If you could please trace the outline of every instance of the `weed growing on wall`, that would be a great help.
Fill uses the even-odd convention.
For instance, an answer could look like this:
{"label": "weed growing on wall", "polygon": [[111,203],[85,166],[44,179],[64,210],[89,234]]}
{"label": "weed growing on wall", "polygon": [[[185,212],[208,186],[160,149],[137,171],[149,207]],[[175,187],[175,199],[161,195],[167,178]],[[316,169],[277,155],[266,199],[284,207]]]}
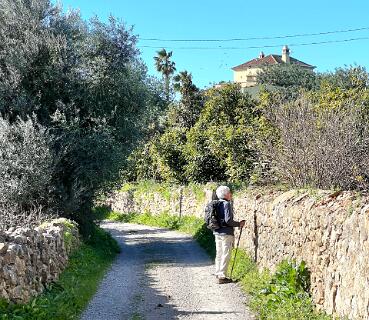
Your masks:
{"label": "weed growing on wall", "polygon": [[[250,307],[259,314],[261,320],[328,320],[333,318],[323,313],[317,312],[309,293],[310,279],[310,274],[304,262],[298,264],[294,261],[282,261],[277,267],[276,273],[272,274],[267,270],[259,271],[257,266],[245,251],[239,250],[237,255],[237,259],[233,274],[233,278],[240,281],[243,289],[250,297]],[[230,267],[233,263],[234,255],[233,253]]]}

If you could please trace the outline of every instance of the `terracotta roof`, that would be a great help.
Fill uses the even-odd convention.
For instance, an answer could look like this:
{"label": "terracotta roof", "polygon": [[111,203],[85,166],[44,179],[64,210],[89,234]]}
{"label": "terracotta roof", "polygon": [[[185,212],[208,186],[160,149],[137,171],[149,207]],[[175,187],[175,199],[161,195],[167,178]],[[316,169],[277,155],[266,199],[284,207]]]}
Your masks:
{"label": "terracotta roof", "polygon": [[[244,69],[255,67],[261,67],[267,65],[271,65],[280,64],[284,63],[281,55],[269,54],[271,55],[266,56],[262,58],[256,58],[240,65],[233,67],[232,70],[237,71],[246,70]],[[313,69],[315,66],[310,65],[299,60],[294,58],[290,57],[290,60],[291,64],[296,64],[302,67],[309,68]]]}

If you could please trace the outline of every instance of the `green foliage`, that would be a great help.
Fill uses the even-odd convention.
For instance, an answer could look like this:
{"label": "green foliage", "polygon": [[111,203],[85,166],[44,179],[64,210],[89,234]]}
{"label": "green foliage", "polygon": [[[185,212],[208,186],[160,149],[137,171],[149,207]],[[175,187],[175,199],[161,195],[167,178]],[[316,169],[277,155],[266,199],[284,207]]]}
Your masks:
{"label": "green foliage", "polygon": [[[277,267],[276,273],[272,275],[267,271],[259,271],[257,266],[245,251],[239,250],[237,255],[237,259],[233,274],[233,279],[241,281],[242,287],[250,296],[250,307],[259,314],[261,320],[283,320],[287,319],[298,320],[328,320],[332,318],[323,313],[317,311],[308,292],[310,277],[309,272],[304,262],[298,264],[295,262],[282,261]],[[234,255],[233,253],[230,267],[233,263]]]}
{"label": "green foliage", "polygon": [[108,233],[95,226],[94,232],[91,233],[90,240],[85,243],[71,255],[67,268],[62,273],[58,281],[50,286],[45,292],[27,304],[23,305],[14,304],[3,301],[0,302],[0,320],[47,320],[51,319],[60,320],[77,319],[97,289],[98,283],[113,260],[119,250],[119,246]]}
{"label": "green foliage", "polygon": [[255,153],[251,147],[252,122],[255,104],[249,95],[242,93],[237,85],[230,84],[218,89],[211,89],[201,95],[197,88],[193,86],[192,81],[188,73],[181,73],[177,78],[182,97],[178,105],[173,105],[168,111],[166,129],[144,145],[137,148],[131,157],[132,168],[136,171],[135,179],[153,179],[161,181],[183,182],[232,181],[238,181],[249,178],[255,158]]}
{"label": "green foliage", "polygon": [[342,68],[337,68],[334,72],[330,72],[320,75],[321,81],[328,84],[333,87],[337,88],[346,89],[367,89],[369,86],[369,76],[367,70],[363,67],[354,65]]}
{"label": "green foliage", "polygon": [[186,164],[186,160],[183,154],[183,146],[186,141],[186,130],[182,128],[173,128],[167,130],[161,135],[153,146],[153,148],[156,152],[151,154],[155,157],[155,160],[158,172],[160,172],[160,177],[165,181],[185,181],[184,165]]}
{"label": "green foliage", "polygon": [[254,158],[254,151],[250,148],[251,130],[251,125],[255,104],[249,95],[242,93],[237,85],[227,85],[219,89],[210,89],[207,95],[207,100],[199,118],[194,127],[191,128],[187,136],[188,141],[185,147],[185,156],[188,163],[186,166],[186,175],[190,181],[206,182],[207,181],[236,181],[244,179],[248,179]]}
{"label": "green foliage", "polygon": [[0,208],[17,205],[21,208],[27,209],[36,204],[43,205],[51,205],[54,199],[50,199],[50,194],[53,190],[53,173],[55,169],[55,155],[51,147],[52,138],[46,128],[39,125],[35,119],[29,118],[26,120],[18,119],[12,123],[0,117],[0,170],[1,174],[0,185]]}
{"label": "green foliage", "polygon": [[[74,218],[82,226],[88,222],[94,197],[112,190],[121,179],[122,168],[126,165],[126,158],[137,141],[149,134],[159,125],[158,116],[166,106],[161,85],[157,80],[148,76],[146,67],[140,60],[136,46],[137,39],[131,28],[113,17],[109,17],[108,22],[102,22],[95,17],[88,21],[83,20],[78,12],[73,10],[66,13],[48,0],[5,0],[0,2],[0,116],[9,122],[9,132],[2,127],[8,146],[3,149],[7,155],[12,148],[16,151],[12,156],[11,165],[5,161],[7,181],[23,179],[19,195],[27,207],[31,201],[41,205],[44,209]],[[21,137],[21,129],[29,136],[29,140]],[[29,177],[30,172],[34,173],[34,178]],[[39,172],[45,172],[42,178]]]}
{"label": "green foliage", "polygon": [[[271,90],[263,89],[257,102],[241,92],[236,85],[226,85],[219,89],[210,89],[202,93],[204,103],[196,120],[191,126],[184,126],[177,122],[179,112],[174,105],[168,112],[168,120],[166,129],[159,133],[139,151],[136,157],[137,178],[186,183],[193,182],[224,181],[228,183],[281,184],[298,187],[358,189],[366,188],[368,181],[366,145],[368,140],[369,92],[368,88],[369,76],[365,69],[360,67],[341,68],[330,74],[317,74],[292,64],[288,66],[280,66],[264,70],[261,76],[269,85],[272,81],[275,88]],[[192,83],[191,77],[186,71],[176,77],[176,87],[182,93],[181,104],[189,94]]]}
{"label": "green foliage", "polygon": [[186,72],[182,72],[174,77],[176,90],[181,93],[181,100],[170,105],[165,117],[164,128],[158,130],[154,136],[146,143],[138,146],[129,157],[130,168],[128,172],[130,180],[143,180],[152,179],[168,181],[179,181],[183,182],[187,180],[184,168],[186,164],[186,160],[184,154],[184,149],[187,139],[187,133],[190,127],[194,125],[198,118],[203,105],[203,96],[198,88],[192,82],[192,76]]}
{"label": "green foliage", "polygon": [[169,102],[170,100],[170,79],[171,77],[174,73],[176,71],[175,64],[171,59],[173,53],[172,51],[168,52],[163,48],[163,49],[157,52],[157,56],[154,57],[155,63],[156,68],[158,72],[162,73],[165,81],[166,97],[166,101]]}
{"label": "green foliage", "polygon": [[261,97],[257,115],[254,119],[254,147],[258,152],[259,157],[254,173],[253,180],[266,183],[274,183],[278,182],[286,183],[291,187],[306,187],[330,189],[361,189],[366,188],[368,181],[367,146],[369,129],[368,124],[369,107],[368,74],[363,68],[350,67],[346,69],[338,69],[335,74],[320,75],[319,87],[312,91],[300,93],[292,99],[287,99],[277,92],[264,92]]}
{"label": "green foliage", "polygon": [[151,138],[147,143],[140,146],[134,151],[130,157],[130,161],[133,166],[133,171],[135,171],[135,179],[152,179],[168,181],[186,181],[185,170],[186,160],[184,154],[184,149],[187,139],[186,135],[189,128],[191,128],[197,120],[203,105],[203,97],[198,88],[192,83],[192,76],[188,72],[184,71],[174,77],[175,85],[175,89],[181,93],[181,100],[171,104],[166,115],[165,127],[163,131],[158,133],[153,139]]}
{"label": "green foliage", "polygon": [[276,302],[280,302],[286,299],[296,296],[301,295],[305,295],[310,288],[310,274],[304,261],[299,264],[298,265],[295,261],[289,262],[285,260],[278,265],[276,273],[274,274],[269,283],[262,291],[262,294],[266,295],[271,301]]}
{"label": "green foliage", "polygon": [[298,65],[291,63],[293,64],[286,64],[274,65],[268,66],[263,68],[263,71],[258,74],[258,84],[270,85],[274,86],[280,89],[283,88],[291,93],[301,88],[311,90],[317,87],[319,82],[318,79],[318,75],[312,70],[304,68]]}
{"label": "green foliage", "polygon": [[190,128],[195,124],[199,117],[202,107],[203,109],[204,99],[202,92],[196,87],[192,81],[192,75],[185,70],[174,77],[175,84],[174,87],[176,91],[180,92],[181,96],[179,103],[173,105],[168,112],[167,118],[169,127]]}

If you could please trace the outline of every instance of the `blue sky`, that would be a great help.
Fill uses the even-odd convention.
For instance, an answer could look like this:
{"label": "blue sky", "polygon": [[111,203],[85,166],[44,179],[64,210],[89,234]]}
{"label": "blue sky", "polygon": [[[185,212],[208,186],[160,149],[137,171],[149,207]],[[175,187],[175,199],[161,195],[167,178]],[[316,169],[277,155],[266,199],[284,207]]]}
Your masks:
{"label": "blue sky", "polygon": [[[265,1],[231,0],[226,1],[214,0],[157,1],[147,0],[65,0],[61,2],[66,10],[68,7],[79,8],[83,17],[88,18],[95,14],[105,21],[110,13],[134,27],[134,32],[142,38],[179,39],[218,39],[289,35],[293,34],[312,33],[369,27],[369,1],[365,0],[327,0],[293,1],[285,0]],[[215,82],[232,80],[233,74],[231,68],[258,56],[261,49],[247,49],[246,47],[254,46],[275,45],[279,47],[262,49],[266,54],[273,53],[280,54],[282,44],[290,45],[292,56],[317,67],[318,71],[333,70],[337,67],[356,63],[369,69],[369,39],[344,43],[337,43],[303,46],[292,46],[295,44],[365,37],[369,38],[369,29],[361,31],[345,33],[284,39],[258,40],[239,42],[213,43],[181,43],[145,41],[139,41],[139,46],[145,45],[163,47],[173,51],[173,59],[176,63],[177,70],[187,70],[193,74],[194,81],[198,86],[203,87]],[[158,49],[148,48],[141,48],[142,56],[148,67],[151,74],[156,74],[153,62],[153,57]],[[217,46],[242,48],[235,50],[226,49],[196,50],[182,50],[178,47],[219,47]]]}

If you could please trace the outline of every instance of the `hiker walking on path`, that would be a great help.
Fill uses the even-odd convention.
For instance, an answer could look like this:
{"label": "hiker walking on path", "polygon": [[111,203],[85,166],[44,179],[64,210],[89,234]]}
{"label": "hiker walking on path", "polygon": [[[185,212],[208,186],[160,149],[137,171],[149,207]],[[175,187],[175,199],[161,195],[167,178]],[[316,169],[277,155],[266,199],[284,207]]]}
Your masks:
{"label": "hiker walking on path", "polygon": [[215,236],[216,247],[215,274],[219,284],[229,283],[233,281],[228,278],[226,274],[231,256],[232,249],[234,241],[234,228],[237,227],[241,228],[245,225],[245,220],[239,221],[234,221],[232,202],[232,194],[230,188],[226,186],[219,186],[216,191],[216,194],[219,200],[217,207],[217,212],[219,224],[219,228],[215,229],[213,232]]}

